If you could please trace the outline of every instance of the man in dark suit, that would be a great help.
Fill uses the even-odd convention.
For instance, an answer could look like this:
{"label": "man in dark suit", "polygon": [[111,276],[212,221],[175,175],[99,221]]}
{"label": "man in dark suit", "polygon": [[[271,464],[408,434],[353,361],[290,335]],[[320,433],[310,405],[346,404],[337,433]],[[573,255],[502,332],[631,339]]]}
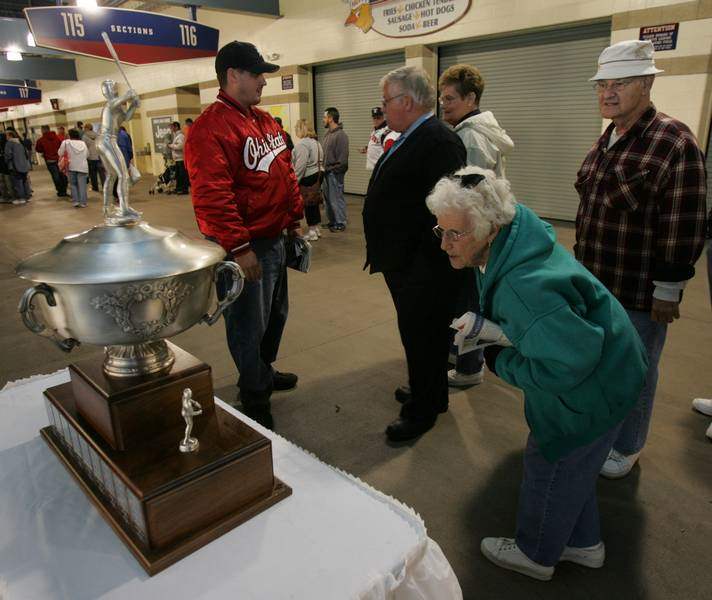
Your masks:
{"label": "man in dark suit", "polygon": [[448,406],[447,364],[449,343],[448,325],[453,317],[454,303],[463,274],[451,268],[432,230],[436,222],[426,206],[425,199],[439,179],[466,164],[466,151],[459,137],[434,116],[435,91],[425,71],[416,67],[402,67],[387,74],[381,81],[383,96],[382,102],[389,128],[402,134],[377,163],[369,183],[363,214],[367,251],[366,265],[372,273],[382,272],[396,308],[399,331],[406,355],[411,394],[403,405],[399,417],[387,427],[386,434],[391,441],[404,441],[420,436],[434,425],[438,414],[446,411]]}

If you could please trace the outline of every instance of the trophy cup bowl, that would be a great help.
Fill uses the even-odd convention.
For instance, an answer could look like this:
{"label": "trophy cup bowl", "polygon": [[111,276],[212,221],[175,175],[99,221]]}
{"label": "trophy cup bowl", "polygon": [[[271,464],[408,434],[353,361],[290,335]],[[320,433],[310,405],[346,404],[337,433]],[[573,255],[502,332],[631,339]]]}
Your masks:
{"label": "trophy cup bowl", "polygon": [[[16,269],[17,276],[36,283],[23,294],[19,308],[24,323],[32,332],[49,338],[61,349],[68,352],[80,342],[105,346],[104,372],[113,377],[130,377],[168,372],[176,359],[164,340],[200,322],[214,324],[223,312],[239,295],[244,284],[244,276],[236,263],[223,260],[225,251],[217,244],[204,240],[192,240],[172,228],[154,227],[143,221],[118,227],[104,224],[65,238],[53,248],[33,255],[19,264]],[[213,312],[209,312],[214,296],[214,283],[224,273],[232,278],[232,286]]]}

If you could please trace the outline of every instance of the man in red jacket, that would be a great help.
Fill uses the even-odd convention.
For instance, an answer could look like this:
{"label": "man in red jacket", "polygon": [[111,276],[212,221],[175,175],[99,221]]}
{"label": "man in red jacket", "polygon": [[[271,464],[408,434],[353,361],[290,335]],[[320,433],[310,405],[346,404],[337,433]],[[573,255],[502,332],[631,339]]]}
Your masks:
{"label": "man in red jacket", "polygon": [[[224,313],[229,348],[240,375],[238,383],[240,399],[245,413],[267,427],[274,427],[269,404],[272,391],[296,387],[297,375],[273,370],[288,310],[288,299],[284,229],[290,237],[302,234],[299,226],[303,213],[303,203],[289,157],[284,132],[269,114],[256,108],[266,81],[263,73],[278,71],[279,66],[265,62],[253,44],[234,41],[219,50],[215,63],[220,90],[216,100],[195,120],[185,146],[185,160],[192,188],[192,199],[197,222],[202,233],[222,246],[229,258],[237,262],[245,273],[246,283],[242,294]],[[221,298],[226,292],[227,282],[218,281],[218,294]]]}
{"label": "man in red jacket", "polygon": [[68,181],[66,176],[59,170],[58,163],[58,150],[61,144],[61,140],[56,133],[50,130],[49,126],[43,125],[41,128],[42,134],[36,143],[35,149],[37,153],[42,154],[55,186],[58,197],[67,197],[66,193]]}

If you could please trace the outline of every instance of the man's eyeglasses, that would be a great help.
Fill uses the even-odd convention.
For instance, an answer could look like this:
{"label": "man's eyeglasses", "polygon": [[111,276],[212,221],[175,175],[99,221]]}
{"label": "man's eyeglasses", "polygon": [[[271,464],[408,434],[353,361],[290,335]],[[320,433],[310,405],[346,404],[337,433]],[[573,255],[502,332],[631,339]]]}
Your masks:
{"label": "man's eyeglasses", "polygon": [[460,240],[465,236],[470,234],[474,232],[474,229],[470,231],[464,232],[459,232],[455,230],[451,229],[445,229],[438,225],[433,227],[433,231],[436,237],[440,239],[444,239],[449,242],[455,242]]}
{"label": "man's eyeglasses", "polygon": [[609,89],[613,92],[619,92],[635,81],[635,78],[631,78],[629,79],[605,80],[600,80],[593,83],[593,88],[597,93],[601,93],[607,89]]}
{"label": "man's eyeglasses", "polygon": [[388,104],[389,103],[393,100],[403,96],[406,94],[402,93],[396,95],[389,98],[382,97],[381,103],[382,107],[386,108]]}

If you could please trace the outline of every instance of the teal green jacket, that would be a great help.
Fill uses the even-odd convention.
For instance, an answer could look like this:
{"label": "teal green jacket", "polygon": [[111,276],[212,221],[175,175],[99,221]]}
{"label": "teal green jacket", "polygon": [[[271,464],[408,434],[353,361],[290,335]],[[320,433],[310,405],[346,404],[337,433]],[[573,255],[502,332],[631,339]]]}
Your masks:
{"label": "teal green jacket", "polygon": [[624,309],[605,287],[558,243],[553,228],[524,206],[518,204],[513,222],[501,230],[493,242],[485,272],[475,269],[482,315],[499,324],[513,345],[497,354],[495,366],[498,377],[524,391],[526,420],[545,458],[553,462],[576,448],[590,443],[624,419],[635,403],[643,386],[647,365],[645,349]]}

